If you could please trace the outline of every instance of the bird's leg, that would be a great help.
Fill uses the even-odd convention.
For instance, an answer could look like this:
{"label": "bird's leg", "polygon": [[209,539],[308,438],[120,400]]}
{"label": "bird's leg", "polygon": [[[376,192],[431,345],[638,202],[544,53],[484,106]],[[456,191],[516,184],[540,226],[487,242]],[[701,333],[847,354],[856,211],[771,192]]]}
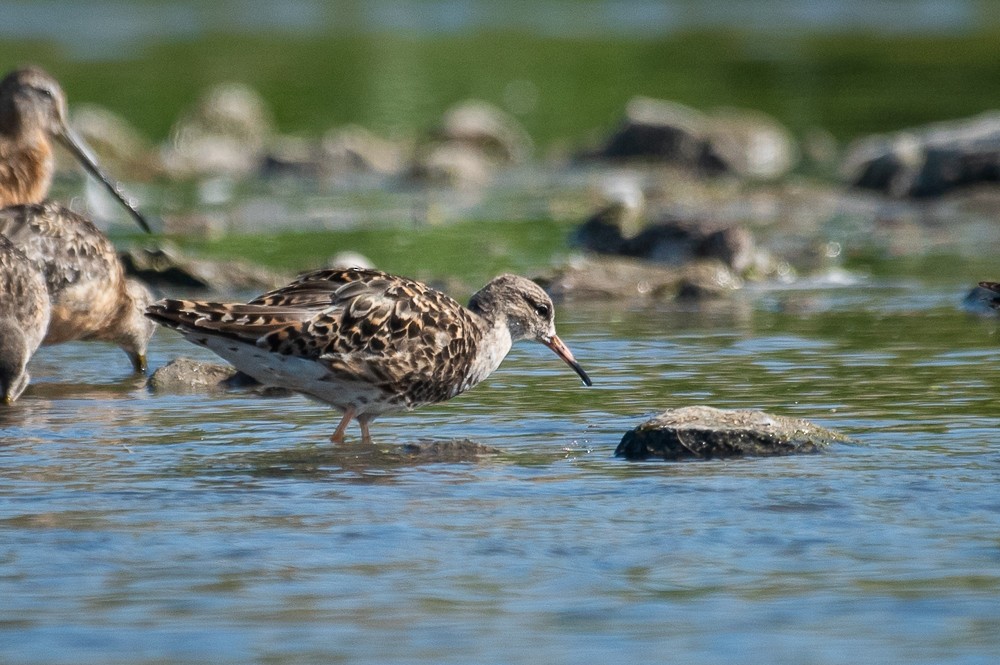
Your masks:
{"label": "bird's leg", "polygon": [[[330,439],[332,443],[342,444],[344,441],[344,437],[347,426],[354,417],[355,413],[355,409],[352,407],[348,407],[345,411],[342,419]],[[364,433],[364,426],[362,426],[362,430]]]}
{"label": "bird's leg", "polygon": [[362,444],[372,444],[372,440],[369,429],[369,424],[373,417],[366,415],[360,415],[358,419],[362,434]]}

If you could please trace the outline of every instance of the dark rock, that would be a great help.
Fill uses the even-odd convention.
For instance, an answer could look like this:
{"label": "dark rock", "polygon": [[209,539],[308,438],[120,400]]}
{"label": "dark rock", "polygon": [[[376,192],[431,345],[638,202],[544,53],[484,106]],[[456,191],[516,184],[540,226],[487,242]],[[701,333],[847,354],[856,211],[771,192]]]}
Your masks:
{"label": "dark rock", "polygon": [[1000,286],[993,282],[982,282],[971,290],[965,297],[962,302],[963,308],[967,311],[978,314],[995,314],[1000,308]]}
{"label": "dark rock", "polygon": [[722,297],[742,287],[742,280],[720,262],[711,260],[696,260],[677,267],[666,267],[629,258],[611,257],[585,257],[571,262],[537,278],[538,282],[557,300],[671,300],[681,296]]}
{"label": "dark rock", "polygon": [[818,452],[834,442],[847,441],[846,437],[803,420],[747,410],[724,410],[703,406],[692,406],[666,411],[625,434],[614,454],[631,459],[644,459],[650,457],[661,457],[667,460],[721,458],[751,456],[770,456]]}
{"label": "dark rock", "polygon": [[777,274],[783,268],[770,254],[758,247],[751,232],[744,227],[719,225],[695,220],[665,219],[646,226],[631,236],[623,229],[636,226],[636,219],[641,214],[627,201],[614,201],[593,215],[575,230],[571,238],[571,244],[597,253],[633,257],[671,266],[680,266],[693,261],[706,259],[720,261],[737,274],[760,278]]}
{"label": "dark rock", "polygon": [[602,147],[588,156],[602,159],[623,160],[636,159],[675,164],[710,174],[716,174],[731,171],[730,167],[710,142],[707,130],[707,122],[703,114],[683,105],[672,102],[641,97],[631,99],[627,106],[624,120],[619,128]]}
{"label": "dark rock", "polygon": [[1000,112],[992,112],[972,118],[933,124],[888,135],[875,135],[861,139],[850,146],[842,163],[841,172],[843,179],[854,187],[877,190],[898,197],[936,197],[955,189],[976,184],[1000,182]]}
{"label": "dark rock", "polygon": [[288,276],[277,274],[262,267],[235,261],[218,262],[188,258],[182,255],[176,247],[166,244],[139,248],[132,247],[118,254],[127,273],[152,285],[162,287],[178,287],[219,291],[254,290],[267,290],[288,283]]}
{"label": "dark rock", "polygon": [[635,160],[672,165],[707,175],[713,175],[729,173],[752,179],[773,179],[786,175],[797,162],[799,153],[798,146],[788,130],[777,121],[764,113],[750,109],[719,108],[707,114],[675,102],[639,97],[629,100],[624,118],[616,132],[598,149],[585,154],[585,158],[617,160]]}
{"label": "dark rock", "polygon": [[626,240],[635,236],[645,222],[644,215],[645,202],[641,192],[635,192],[628,196],[615,196],[584,221],[580,226],[575,229],[570,239],[570,245],[603,254],[624,254],[626,250]]}

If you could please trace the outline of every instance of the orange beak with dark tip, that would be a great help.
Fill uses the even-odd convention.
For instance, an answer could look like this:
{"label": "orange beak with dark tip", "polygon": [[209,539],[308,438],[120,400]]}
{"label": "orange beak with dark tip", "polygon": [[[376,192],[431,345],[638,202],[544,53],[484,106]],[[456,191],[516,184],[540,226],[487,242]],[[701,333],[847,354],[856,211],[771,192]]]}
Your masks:
{"label": "orange beak with dark tip", "polygon": [[569,349],[556,334],[548,339],[542,338],[541,341],[568,364],[580,377],[586,386],[593,386],[592,381],[585,371],[575,359],[573,355]]}
{"label": "orange beak with dark tip", "polygon": [[147,233],[152,233],[151,229],[145,218],[136,208],[134,203],[126,197],[119,184],[113,181],[101,170],[93,154],[83,141],[67,126],[63,124],[59,132],[54,135],[59,141],[90,174],[100,181],[111,194],[124,206],[139,225]]}

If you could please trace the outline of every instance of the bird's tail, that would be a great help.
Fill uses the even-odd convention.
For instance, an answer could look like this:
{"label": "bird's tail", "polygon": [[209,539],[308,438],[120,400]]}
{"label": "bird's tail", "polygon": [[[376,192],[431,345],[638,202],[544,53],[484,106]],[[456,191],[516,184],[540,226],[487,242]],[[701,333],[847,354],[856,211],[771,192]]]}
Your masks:
{"label": "bird's tail", "polygon": [[309,312],[297,309],[271,306],[164,299],[149,306],[144,315],[161,325],[177,330],[186,335],[197,334],[224,337],[252,344],[268,334],[297,323],[310,316]]}

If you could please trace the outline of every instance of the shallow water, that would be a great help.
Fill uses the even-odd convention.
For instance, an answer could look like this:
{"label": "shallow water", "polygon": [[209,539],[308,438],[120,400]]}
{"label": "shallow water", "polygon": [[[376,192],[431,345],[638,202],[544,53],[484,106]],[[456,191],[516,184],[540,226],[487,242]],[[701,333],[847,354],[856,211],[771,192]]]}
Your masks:
{"label": "shallow water", "polygon": [[[560,332],[596,382],[589,390],[544,347],[520,344],[490,381],[448,404],[376,421],[374,451],[353,440],[337,448],[326,440],[338,420],[328,408],[300,397],[256,397],[245,393],[152,395],[129,372],[121,352],[98,344],[54,347],[34,361],[32,387],[0,422],[0,660],[15,663],[571,663],[576,662],[991,663],[1000,651],[1000,412],[995,397],[1000,387],[999,323],[960,311],[960,289],[869,281],[858,287],[749,291],[713,306],[630,308],[570,304],[559,307]],[[812,420],[857,438],[824,454],[784,458],[680,463],[627,462],[612,455],[623,432],[661,409],[690,404],[762,409]],[[386,455],[413,440],[466,438],[500,449],[476,462],[428,464]],[[180,354],[212,359],[174,334],[159,332],[150,353],[153,368]]]}

